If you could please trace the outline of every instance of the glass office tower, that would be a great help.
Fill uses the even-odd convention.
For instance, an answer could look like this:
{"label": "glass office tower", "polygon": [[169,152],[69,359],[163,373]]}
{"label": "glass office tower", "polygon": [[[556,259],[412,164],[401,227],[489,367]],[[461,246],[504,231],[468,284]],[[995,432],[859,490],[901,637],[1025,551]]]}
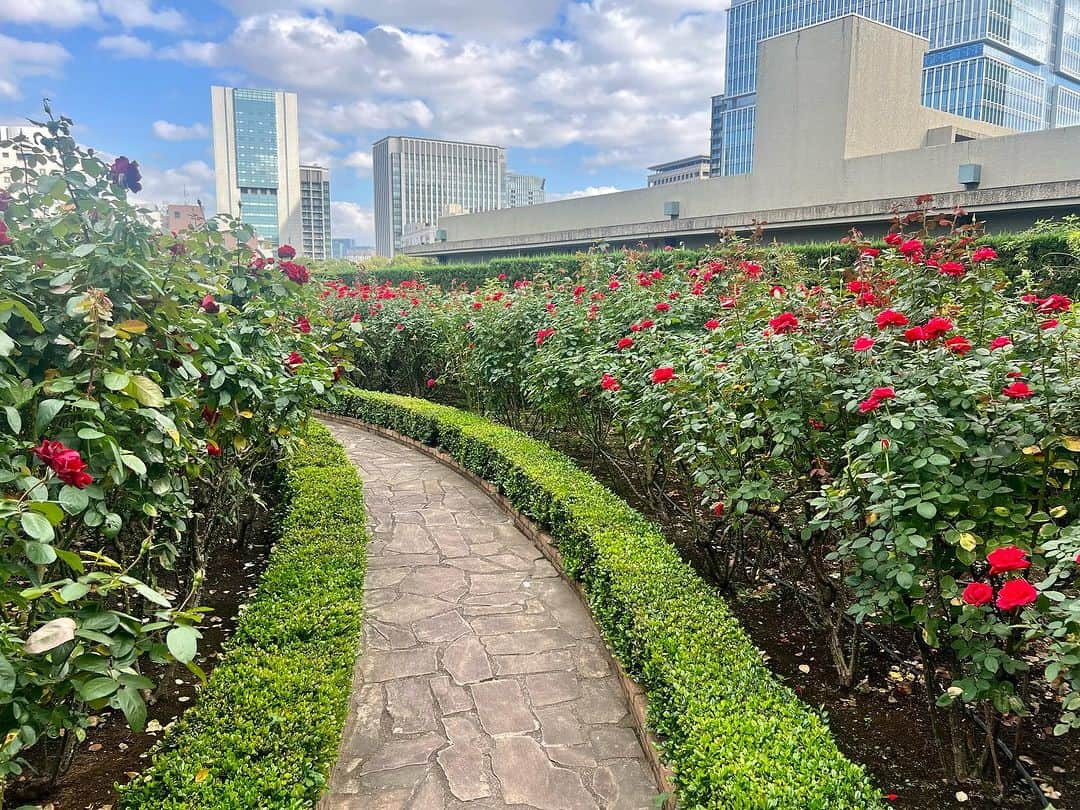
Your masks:
{"label": "glass office tower", "polygon": [[214,159],[218,213],[228,213],[254,228],[260,249],[271,251],[281,244],[290,243],[299,249],[302,241],[297,95],[291,92],[214,86],[211,91]]}
{"label": "glass office tower", "polygon": [[757,46],[764,39],[849,14],[856,13],[929,39],[929,50],[924,60],[923,93],[926,106],[1021,131],[1080,124],[1080,0],[734,0],[728,17],[725,92],[712,98],[711,176],[746,174],[752,170],[755,117]]}
{"label": "glass office tower", "polygon": [[435,228],[441,216],[452,210],[474,213],[502,208],[506,173],[506,150],[497,146],[392,135],[373,144],[374,218],[377,254],[391,258],[402,249],[402,238],[409,225]]}

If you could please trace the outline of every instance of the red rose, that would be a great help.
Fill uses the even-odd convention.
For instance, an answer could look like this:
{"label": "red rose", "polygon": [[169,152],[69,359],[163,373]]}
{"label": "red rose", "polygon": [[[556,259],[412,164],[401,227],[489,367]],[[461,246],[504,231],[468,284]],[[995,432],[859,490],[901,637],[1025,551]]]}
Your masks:
{"label": "red rose", "polygon": [[864,248],[860,253],[861,257],[871,258],[875,258],[879,256],[881,252],[880,249],[874,248]]}
{"label": "red rose", "polygon": [[720,323],[717,319],[710,319],[705,322],[704,327],[708,330],[714,330],[720,327]]}
{"label": "red rose", "polygon": [[942,336],[954,328],[954,324],[948,319],[940,317],[933,317],[923,327],[929,339],[931,339]]}
{"label": "red rose", "polygon": [[78,451],[66,447],[62,442],[56,441],[43,440],[40,446],[31,451],[36,455],[65,483],[81,489],[92,483],[93,479],[91,475],[85,472],[86,465]]}
{"label": "red rose", "polygon": [[987,555],[987,561],[991,566],[990,574],[993,575],[1015,570],[1021,570],[1030,567],[1030,563],[1027,559],[1027,552],[1015,546],[1006,546],[994,550]]}
{"label": "red rose", "polygon": [[621,386],[618,382],[615,377],[608,373],[602,375],[601,386],[604,390],[615,392],[619,390]]}
{"label": "red rose", "polygon": [[608,286],[610,290],[617,290],[621,285],[617,279],[613,279],[609,281]]}
{"label": "red rose", "polygon": [[875,341],[869,337],[864,335],[856,339],[853,345],[853,350],[859,352],[864,352],[869,350],[874,346]]}
{"label": "red rose", "polygon": [[304,334],[309,334],[311,331],[310,321],[304,316],[299,316],[295,324],[295,328]]}
{"label": "red rose", "polygon": [[437,385],[437,381],[433,378],[428,378],[426,381],[426,385],[429,389],[433,388]]}
{"label": "red rose", "polygon": [[552,328],[545,328],[537,331],[536,340],[535,342],[537,347],[542,346],[546,339],[555,333],[556,330]]}
{"label": "red rose", "polygon": [[877,388],[874,388],[871,393],[871,397],[880,400],[886,400],[895,398],[896,394],[893,388],[889,387],[881,387]]}
{"label": "red rose", "polygon": [[891,246],[897,246],[903,243],[903,236],[899,233],[892,232],[886,235],[884,238],[885,243]]}
{"label": "red rose", "polygon": [[899,248],[901,253],[906,257],[910,259],[917,259],[922,257],[924,249],[923,243],[917,239],[910,239],[901,243]]}
{"label": "red rose", "polygon": [[658,367],[652,374],[652,384],[660,384],[672,380],[675,376],[674,371],[672,367]]}
{"label": "red rose", "polygon": [[580,285],[574,288],[573,293],[575,297],[580,297],[585,293],[586,289],[584,286]]}
{"label": "red rose", "polygon": [[948,261],[940,264],[939,267],[939,271],[944,275],[955,277],[961,277],[966,273],[966,269],[961,262]]}
{"label": "red rose", "polygon": [[929,339],[925,327],[917,326],[905,330],[904,335],[906,340],[910,343],[921,342]]}
{"label": "red rose", "polygon": [[1034,391],[1025,383],[1021,381],[1016,381],[1003,388],[1002,393],[1007,397],[1014,399],[1021,399],[1028,398],[1034,395]]}
{"label": "red rose", "polygon": [[896,326],[901,327],[906,326],[909,322],[907,316],[902,313],[889,309],[887,309],[878,314],[876,321],[879,329],[884,329],[890,326]]}
{"label": "red rose", "polygon": [[1054,294],[1046,298],[1039,300],[1037,310],[1040,312],[1063,311],[1068,311],[1072,305],[1072,301],[1066,296],[1058,294]]}
{"label": "red rose", "polygon": [[735,308],[737,301],[736,297],[732,296],[721,296],[719,300],[722,308]]}
{"label": "red rose", "polygon": [[978,263],[995,260],[998,256],[994,248],[987,246],[977,248],[972,255],[971,260],[974,263]]}
{"label": "red rose", "polygon": [[655,310],[659,312],[666,312],[670,310],[670,305],[666,302],[660,302],[655,305]]}
{"label": "red rose", "polygon": [[651,328],[656,324],[650,319],[643,319],[640,323],[640,329],[646,329]]}
{"label": "red rose", "polygon": [[497,277],[499,281],[505,281],[507,277],[506,273],[500,273]]}
{"label": "red rose", "polygon": [[771,297],[778,298],[782,298],[787,293],[784,287],[779,285],[775,285],[770,287],[769,294]]}
{"label": "red rose", "polygon": [[945,341],[944,345],[952,351],[963,356],[973,347],[966,337],[962,336],[955,336]]}
{"label": "red rose", "polygon": [[291,370],[304,363],[304,359],[300,353],[293,351],[288,356],[285,361],[285,365]]}
{"label": "red rose", "polygon": [[291,260],[296,256],[296,251],[290,244],[282,244],[277,251],[277,255],[280,259]]}
{"label": "red rose", "polygon": [[711,509],[711,513],[716,517],[720,517],[724,514],[725,506],[723,502],[717,502]]}
{"label": "red rose", "polygon": [[622,351],[624,349],[629,348],[633,346],[633,339],[629,337],[623,337],[618,340],[617,345],[618,350]]}
{"label": "red rose", "polygon": [[792,332],[799,328],[799,323],[795,315],[790,312],[785,312],[780,315],[770,320],[769,325],[776,334],[784,334]]}
{"label": "red rose", "polygon": [[872,291],[872,286],[867,282],[856,279],[848,283],[846,288],[850,292],[857,294],[859,294]]}
{"label": "red rose", "polygon": [[0,247],[6,246],[12,244],[13,242],[12,238],[8,236],[7,226],[4,220],[0,218]]}
{"label": "red rose", "polygon": [[1052,329],[1058,327],[1059,321],[1055,319],[1049,319],[1044,321],[1039,324],[1040,329],[1045,330]]}
{"label": "red rose", "polygon": [[206,446],[206,450],[208,455],[212,457],[219,457],[222,455],[222,451],[220,447],[215,442],[211,441],[207,441]]}
{"label": "red rose", "polygon": [[289,261],[282,261],[280,265],[281,269],[291,281],[300,284],[307,284],[310,280],[310,274],[308,270],[305,266]]}
{"label": "red rose", "polygon": [[996,603],[997,607],[1002,610],[1010,610],[1028,605],[1036,601],[1038,593],[1034,587],[1024,579],[1014,579],[1005,583],[999,591]]}
{"label": "red rose", "polygon": [[1011,345],[1013,340],[1006,336],[998,336],[990,344],[990,350],[996,350]]}
{"label": "red rose", "polygon": [[962,594],[962,598],[965,603],[975,606],[981,606],[990,602],[993,597],[993,588],[988,584],[980,582],[972,582],[967,585]]}
{"label": "red rose", "polygon": [[212,295],[209,294],[204,296],[200,305],[201,309],[209,314],[215,314],[219,312],[220,308]]}

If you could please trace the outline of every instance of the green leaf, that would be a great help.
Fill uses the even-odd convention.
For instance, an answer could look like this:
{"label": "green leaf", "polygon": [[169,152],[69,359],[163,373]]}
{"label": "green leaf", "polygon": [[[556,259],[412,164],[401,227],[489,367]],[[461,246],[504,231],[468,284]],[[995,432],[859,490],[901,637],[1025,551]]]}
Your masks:
{"label": "green leaf", "polygon": [[54,562],[57,557],[56,552],[51,545],[34,541],[28,541],[25,545],[25,553],[30,562],[36,565],[48,565]]}
{"label": "green leaf", "polygon": [[7,695],[11,695],[15,689],[16,685],[16,674],[12,665],[7,658],[0,654],[0,694]]}
{"label": "green leaf", "polygon": [[178,661],[185,663],[192,661],[195,656],[197,648],[197,641],[200,635],[194,627],[188,626],[177,626],[167,634],[166,640],[169,651]]}
{"label": "green leaf", "polygon": [[42,401],[38,406],[35,425],[36,432],[40,434],[42,430],[49,425],[64,406],[64,401],[55,399],[48,399]]}
{"label": "green leaf", "polygon": [[123,391],[130,383],[130,377],[126,373],[112,372],[106,372],[103,377],[104,386],[112,391]]}
{"label": "green leaf", "polygon": [[11,406],[5,406],[4,409],[8,424],[14,434],[20,434],[22,427],[22,422],[21,417],[17,409]]}
{"label": "green leaf", "polygon": [[103,438],[106,434],[93,428],[85,427],[79,430],[77,434],[80,439],[89,441]]}
{"label": "green leaf", "polygon": [[921,501],[916,508],[917,513],[922,517],[928,520],[934,518],[937,513],[937,509],[935,505],[928,501]]}
{"label": "green leaf", "polygon": [[145,703],[138,689],[124,686],[116,693],[116,702],[126,718],[131,729],[138,733],[142,733],[145,729],[147,712]]}
{"label": "green leaf", "polygon": [[90,587],[84,583],[76,582],[72,582],[59,589],[59,595],[64,601],[69,603],[77,601],[89,593]]}
{"label": "green leaf", "polygon": [[22,514],[20,518],[20,524],[27,535],[35,540],[45,543],[51,543],[55,536],[52,524],[42,515],[36,512],[28,511]]}
{"label": "green leaf", "polygon": [[144,583],[139,582],[135,587],[136,591],[145,598],[150,601],[163,607],[171,607],[171,603],[162,595]]}
{"label": "green leaf", "polygon": [[86,508],[89,502],[89,498],[85,491],[70,485],[65,485],[61,490],[58,497],[58,501],[62,507],[68,514],[73,515],[80,513]]}
{"label": "green leaf", "polygon": [[121,456],[124,465],[134,472],[139,475],[145,475],[147,471],[145,464],[138,456],[130,453],[122,453]]}
{"label": "green leaf", "polygon": [[133,375],[125,390],[143,405],[154,408],[165,406],[165,397],[159,385],[149,378],[142,375]]}
{"label": "green leaf", "polygon": [[0,329],[0,357],[9,357],[14,350],[16,345],[13,339],[4,331]]}
{"label": "green leaf", "polygon": [[96,677],[76,686],[76,688],[80,696],[84,701],[88,702],[108,697],[117,691],[118,683],[114,679],[107,677]]}
{"label": "green leaf", "polygon": [[96,250],[97,245],[92,243],[86,243],[78,246],[71,251],[73,257],[78,258],[82,258],[87,256]]}

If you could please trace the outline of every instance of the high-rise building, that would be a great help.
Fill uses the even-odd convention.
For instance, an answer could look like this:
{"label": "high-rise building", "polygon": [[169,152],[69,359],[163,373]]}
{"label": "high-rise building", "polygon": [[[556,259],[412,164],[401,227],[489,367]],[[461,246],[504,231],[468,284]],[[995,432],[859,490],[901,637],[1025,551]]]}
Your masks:
{"label": "high-rise building", "polygon": [[200,227],[205,224],[205,213],[201,204],[175,204],[169,203],[166,207],[161,225],[163,231],[176,233]]}
{"label": "high-rise building", "polygon": [[710,157],[706,155],[696,155],[691,157],[647,167],[652,172],[647,179],[648,187],[663,185],[697,179],[708,178],[710,174]]}
{"label": "high-rise building", "polygon": [[302,256],[314,259],[325,259],[331,256],[330,187],[330,169],[315,165],[300,165],[302,232]]}
{"label": "high-rise building", "polygon": [[213,86],[211,92],[217,210],[219,214],[231,214],[256,230],[259,248],[271,251],[281,244],[302,245],[301,196],[297,96],[294,92]]}
{"label": "high-rise building", "polygon": [[402,237],[406,224],[436,225],[441,212],[449,205],[458,205],[470,213],[501,209],[506,171],[506,156],[504,147],[401,136],[390,136],[373,144],[374,216],[377,254],[390,257],[402,249]]}
{"label": "high-rise building", "polygon": [[506,171],[506,191],[503,207],[512,208],[538,204],[545,202],[545,178],[533,175],[522,174],[511,171]]}
{"label": "high-rise building", "polygon": [[[1021,131],[1080,124],[1080,0],[734,0],[729,11],[724,94],[712,98],[711,176],[746,174],[752,169],[756,103],[758,42],[848,14],[858,14],[928,39],[930,44],[924,60],[922,91],[925,106]],[[883,109],[887,109],[889,99],[882,99]]]}

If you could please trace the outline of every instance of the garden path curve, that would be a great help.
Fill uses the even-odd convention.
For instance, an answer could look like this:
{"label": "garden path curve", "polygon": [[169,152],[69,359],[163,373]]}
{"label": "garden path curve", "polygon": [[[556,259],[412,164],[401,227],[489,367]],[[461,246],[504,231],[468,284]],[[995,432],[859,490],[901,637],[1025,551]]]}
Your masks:
{"label": "garden path curve", "polygon": [[653,810],[658,790],[631,722],[627,701],[591,616],[570,586],[501,509],[473,483],[421,452],[351,425],[328,420],[328,426],[361,472],[372,537],[368,552],[363,652],[358,661],[339,757],[320,807],[330,810],[475,810],[507,807],[546,810]]}

